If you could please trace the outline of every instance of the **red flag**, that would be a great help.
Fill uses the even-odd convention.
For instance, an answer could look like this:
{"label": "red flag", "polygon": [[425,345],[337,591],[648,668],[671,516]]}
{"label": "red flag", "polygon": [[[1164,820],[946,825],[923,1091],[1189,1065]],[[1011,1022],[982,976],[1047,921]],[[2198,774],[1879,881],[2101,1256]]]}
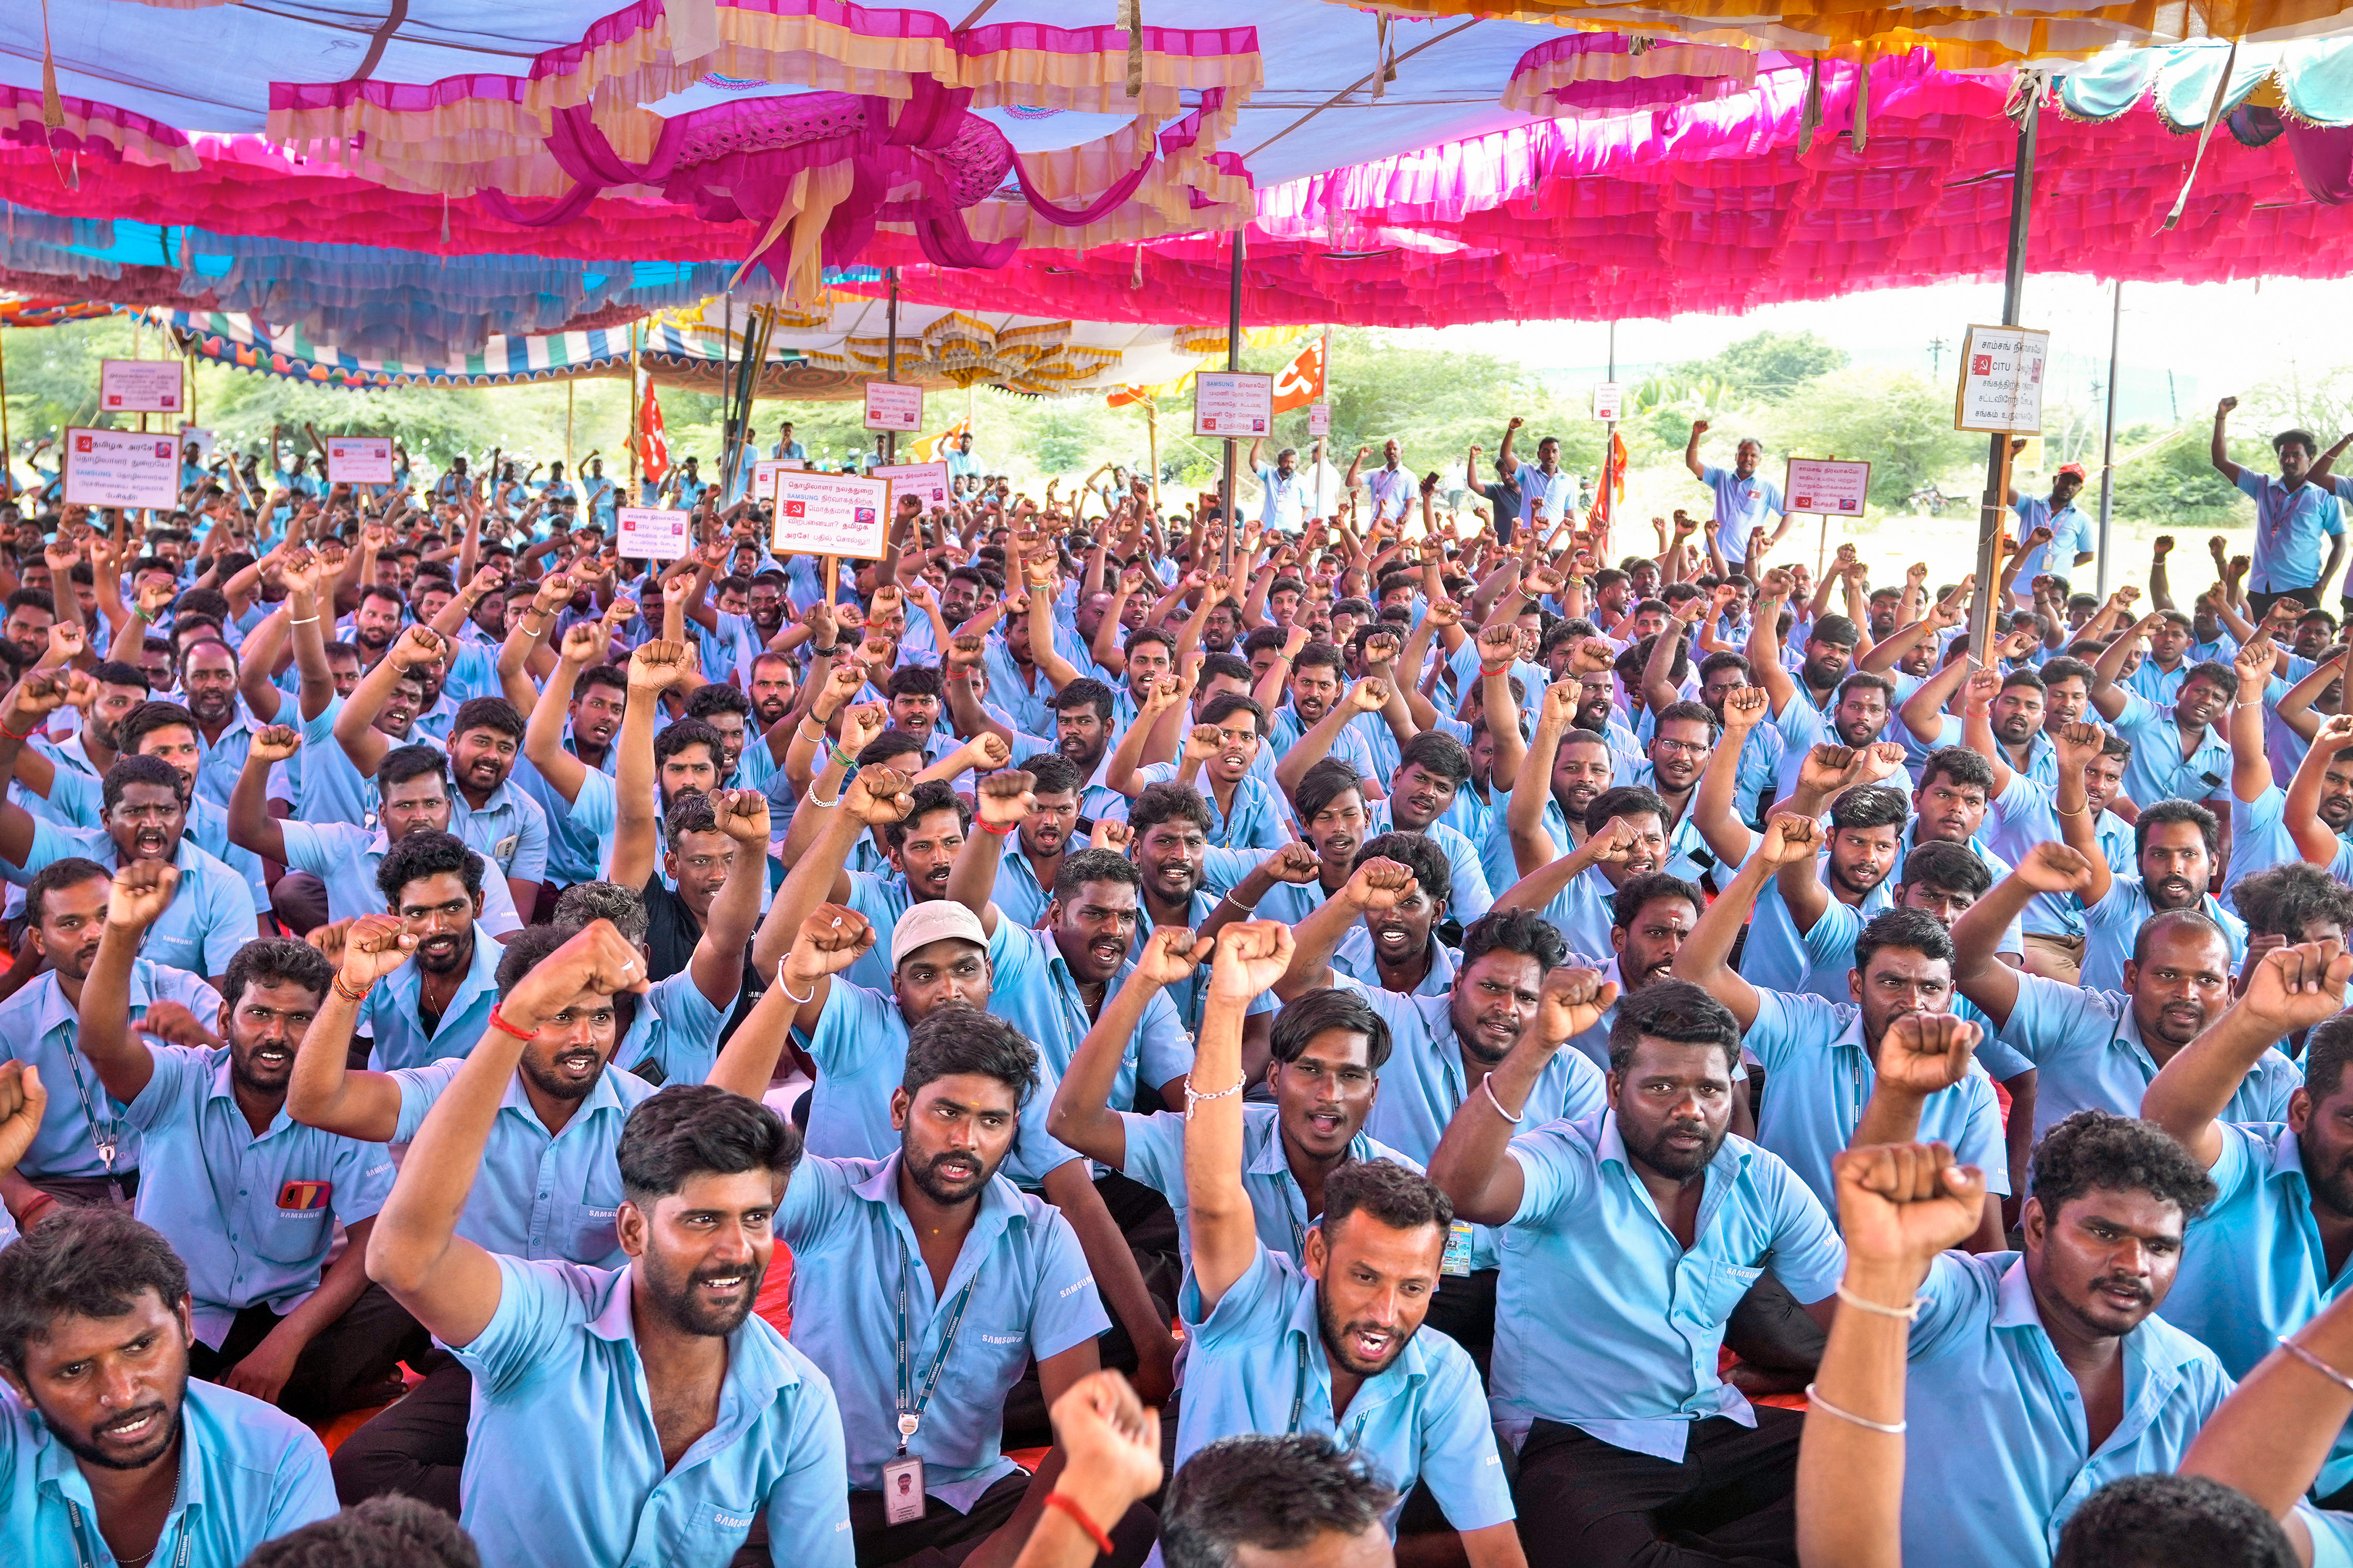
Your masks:
{"label": "red flag", "polygon": [[1325,384],[1324,339],[1320,334],[1308,342],[1273,380],[1273,411],[1279,413],[1304,406],[1324,400]]}
{"label": "red flag", "polygon": [[638,427],[631,439],[638,456],[641,477],[646,480],[659,485],[670,472],[670,462],[663,418],[650,375],[644,377],[639,395]]}

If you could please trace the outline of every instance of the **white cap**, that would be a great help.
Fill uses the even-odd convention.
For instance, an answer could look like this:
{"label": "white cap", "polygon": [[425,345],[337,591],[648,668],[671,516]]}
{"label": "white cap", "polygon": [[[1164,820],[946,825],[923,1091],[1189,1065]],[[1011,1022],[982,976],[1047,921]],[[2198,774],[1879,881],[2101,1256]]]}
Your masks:
{"label": "white cap", "polygon": [[894,971],[909,953],[934,942],[952,939],[964,940],[985,949],[988,943],[979,918],[963,904],[953,900],[943,899],[916,903],[897,920],[892,937],[890,957]]}

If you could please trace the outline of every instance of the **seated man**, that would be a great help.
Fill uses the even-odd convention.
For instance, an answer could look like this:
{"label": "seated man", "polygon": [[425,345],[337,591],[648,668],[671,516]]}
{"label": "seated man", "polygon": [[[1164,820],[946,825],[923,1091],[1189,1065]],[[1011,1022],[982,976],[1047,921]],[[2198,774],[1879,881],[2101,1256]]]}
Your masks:
{"label": "seated man", "polygon": [[0,1401],[0,1554],[12,1563],[81,1563],[237,1564],[263,1542],[333,1514],[337,1507],[321,1441],[295,1419],[233,1388],[191,1380],[188,1272],[161,1235],[120,1211],[98,1207],[57,1213],[0,1254],[0,1374],[14,1397]]}
{"label": "seated man", "polygon": [[[888,1100],[896,1149],[881,1158],[806,1158],[780,1208],[778,1232],[794,1255],[796,1341],[839,1391],[848,1452],[850,1534],[862,1567],[1016,1552],[1036,1524],[1064,1463],[1057,1452],[1029,1476],[1000,1452],[1006,1397],[1033,1358],[1048,1405],[1098,1368],[1096,1337],[1109,1326],[1069,1220],[1001,1175],[1040,1078],[1037,1052],[1009,1024],[962,1004],[930,1010],[908,1037],[900,1080]],[[802,929],[785,978],[768,991],[712,1070],[712,1085],[755,1094],[765,1089],[793,1007],[786,991],[873,939],[863,919],[845,910]],[[1154,1531],[1148,1509],[1114,1522],[1115,1564],[1141,1563]]]}
{"label": "seated man", "polygon": [[[315,1421],[398,1396],[398,1362],[427,1348],[415,1322],[363,1272],[364,1242],[394,1175],[388,1149],[294,1123],[284,1116],[285,1093],[300,1042],[334,977],[334,967],[315,948],[284,939],[258,939],[232,959],[224,989],[227,1043],[206,1034],[189,1043],[152,1043],[132,1032],[125,997],[141,935],[170,901],[176,868],[140,863],[118,871],[85,995],[78,1047],[142,1142],[143,1181],[134,1212],[191,1259],[191,1371]],[[348,1245],[328,1263],[340,1226]]]}
{"label": "seated man", "polygon": [[[383,908],[379,865],[392,847],[415,832],[449,833],[452,814],[446,756],[426,743],[399,746],[387,752],[377,773],[380,822],[372,831],[343,821],[280,819],[269,812],[266,795],[270,766],[297,754],[306,742],[290,727],[271,726],[254,738],[228,805],[229,839],[247,849],[321,879],[325,893],[324,923],[339,923]],[[502,941],[523,927],[505,879],[475,850],[480,868],[471,884],[481,893],[480,918],[485,932]]]}
{"label": "seated man", "polygon": [[1164,1500],[1160,1545],[1166,1568],[1317,1568],[1338,1563],[1356,1568],[1389,1568],[1394,1554],[1385,1524],[1398,1495],[1371,1467],[1330,1435],[1250,1435],[1222,1437],[1195,1451],[1172,1479]]}
{"label": "seated man", "polygon": [[494,862],[520,911],[533,910],[546,879],[549,847],[548,820],[544,810],[512,777],[525,731],[525,720],[504,697],[475,697],[460,704],[451,723],[448,748],[455,790],[451,799],[453,833]]}
{"label": "seated man", "polygon": [[1458,965],[1457,953],[1438,936],[1438,929],[1455,910],[1454,863],[1438,841],[1419,832],[1396,831],[1377,834],[1357,851],[1356,866],[1381,858],[1409,867],[1415,882],[1396,905],[1385,910],[1367,910],[1359,923],[1349,928],[1333,954],[1333,967],[1366,985],[1402,995],[1442,995],[1450,993]]}
{"label": "seated man", "polygon": [[1296,1265],[1259,1239],[1257,1213],[1245,1186],[1240,1033],[1247,1005],[1286,972],[1293,939],[1276,922],[1246,922],[1219,932],[1196,1069],[1206,1087],[1189,1089],[1183,1155],[1191,1255],[1182,1309],[1192,1343],[1176,1450],[1178,1464],[1208,1441],[1244,1432],[1346,1431],[1351,1447],[1403,1490],[1422,1480],[1474,1568],[1519,1568],[1525,1562],[1477,1370],[1464,1351],[1439,1331],[1424,1331],[1453,1216],[1448,1198],[1418,1173],[1379,1159],[1344,1164],[1324,1181],[1324,1208]]}
{"label": "seated man", "polygon": [[1227,691],[1209,698],[1200,710],[1198,722],[1187,732],[1176,762],[1136,765],[1154,724],[1177,702],[1183,690],[1172,679],[1164,679],[1146,700],[1144,711],[1122,737],[1106,767],[1109,783],[1132,800],[1150,785],[1172,781],[1198,789],[1213,817],[1209,841],[1215,847],[1232,850],[1273,849],[1286,841],[1285,811],[1272,786],[1253,771],[1264,742],[1265,718],[1261,706],[1247,694]]}
{"label": "seated man", "polygon": [[1792,1560],[1790,1486],[1803,1420],[1788,1411],[1754,1407],[1716,1372],[1725,1322],[1768,1267],[1813,1320],[1827,1326],[1843,1252],[1821,1205],[1778,1156],[1728,1132],[1740,1029],[1731,1011],[1686,981],[1661,981],[1617,1004],[1607,1108],[1580,1121],[1557,1120],[1513,1137],[1551,1059],[1614,998],[1595,971],[1556,970],[1546,978],[1535,1017],[1479,1093],[1462,1101],[1430,1163],[1434,1179],[1468,1219],[1513,1231],[1496,1313],[1514,1331],[1497,1335],[1490,1403],[1504,1436],[1520,1447],[1517,1498],[1523,1539],[1540,1558],[1622,1562],[1655,1553],[1669,1532],[1688,1560]]}
{"label": "seated man", "polygon": [[671,1086],[631,1111],[612,1153],[622,1266],[607,1268],[498,1255],[456,1233],[529,1044],[552,1033],[577,1041],[612,1016],[614,996],[645,984],[639,951],[602,921],[539,952],[508,987],[495,1025],[425,1119],[368,1247],[368,1268],[475,1377],[461,1523],[492,1562],[618,1563],[638,1552],[682,1568],[725,1568],[762,1519],[772,1555],[788,1561],[849,1568],[842,1432],[834,1394],[811,1363],[752,1310],[774,1248],[772,1224],[800,1152],[794,1131],[765,1106],[703,1086]]}
{"label": "seated man", "polygon": [[2093,833],[2087,813],[2060,816],[2063,842],[2084,859],[2089,877],[2079,893],[2087,933],[2080,982],[2085,990],[2114,990],[2119,984],[2138,934],[2152,915],[2183,910],[2198,910],[2227,934],[2233,970],[2245,955],[2245,925],[2208,891],[2220,851],[2218,819],[2206,806],[2183,799],[2143,801],[2135,826],[2135,872],[2127,876],[2113,872]]}
{"label": "seated man", "polygon": [[[1360,994],[1335,987],[1310,992],[1274,1015],[1266,1080],[1272,1100],[1244,1102],[1242,1183],[1256,1217],[1258,1234],[1272,1254],[1301,1262],[1307,1229],[1323,1211],[1325,1181],[1351,1160],[1390,1159],[1419,1172],[1419,1165],[1363,1132],[1392,1043],[1388,1026]],[[1161,927],[1145,942],[1139,961],[1082,1041],[1055,1093],[1047,1126],[1059,1141],[1163,1194],[1176,1215],[1181,1248],[1190,1248],[1184,1221],[1188,1203],[1183,1152],[1187,1120],[1174,1108],[1145,1114],[1116,1109],[1113,1087],[1124,1047],[1153,995],[1193,977],[1198,943],[1188,931]]]}
{"label": "seated man", "polygon": [[[88,977],[102,935],[111,891],[111,872],[93,860],[68,857],[37,873],[26,893],[28,950],[46,960],[49,969],[0,1003],[0,1052],[36,1068],[47,1084],[80,1086],[78,1038]],[[22,1204],[35,1188],[66,1203],[127,1205],[139,1190],[140,1138],[117,1102],[101,1093],[58,1092],[50,1095],[39,1131],[9,1179],[29,1186],[11,1193],[11,1203]],[[220,997],[201,977],[142,958],[133,961],[124,990],[132,1022],[192,1040],[218,1029]]]}

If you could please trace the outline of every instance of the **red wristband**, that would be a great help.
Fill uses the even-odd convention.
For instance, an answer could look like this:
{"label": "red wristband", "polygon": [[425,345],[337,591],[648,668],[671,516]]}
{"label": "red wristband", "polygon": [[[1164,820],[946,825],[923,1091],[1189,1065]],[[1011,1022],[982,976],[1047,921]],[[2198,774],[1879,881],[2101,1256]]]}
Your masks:
{"label": "red wristband", "polygon": [[1063,1511],[1096,1545],[1100,1552],[1105,1555],[1114,1554],[1114,1543],[1105,1531],[1066,1494],[1054,1490],[1046,1498],[1046,1506]]}
{"label": "red wristband", "polygon": [[1013,833],[1019,825],[1017,821],[1000,826],[987,822],[984,820],[977,825],[985,831],[1001,837]]}
{"label": "red wristband", "polygon": [[1514,667],[1509,663],[1490,667],[1482,663],[1481,668],[1482,676],[1493,676],[1506,673]]}
{"label": "red wristband", "polygon": [[6,730],[4,722],[0,722],[0,736],[12,741],[24,741],[29,739],[37,731],[19,734]]}
{"label": "red wristband", "polygon": [[538,1037],[540,1031],[536,1029],[528,1032],[519,1029],[504,1019],[500,1008],[495,1005],[489,1016],[489,1022],[492,1027],[519,1040],[529,1041]]}

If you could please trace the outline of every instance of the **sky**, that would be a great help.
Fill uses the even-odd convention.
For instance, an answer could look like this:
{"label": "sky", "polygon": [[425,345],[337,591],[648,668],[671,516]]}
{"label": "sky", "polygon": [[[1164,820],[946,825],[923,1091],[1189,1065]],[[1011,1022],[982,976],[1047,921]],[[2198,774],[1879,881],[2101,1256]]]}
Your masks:
{"label": "sky", "polygon": [[[2124,284],[2117,417],[2120,426],[2211,415],[2215,400],[2270,381],[2317,374],[2352,361],[2336,327],[2351,295],[2345,282],[2273,279],[2256,284]],[[1616,331],[1619,380],[1630,383],[1657,367],[1706,357],[1727,343],[1763,331],[1813,331],[1847,351],[1857,364],[1899,366],[1931,374],[1933,339],[1945,340],[1936,379],[1955,374],[1954,348],[1969,324],[2000,321],[2001,290],[2000,281],[1858,293],[1830,300],[1769,306],[1739,317],[1699,316],[1620,322]],[[2112,321],[2111,285],[2084,276],[2029,274],[2023,292],[2022,324],[2052,332],[2053,399],[2088,406],[2106,375]],[[1394,334],[1400,342],[1492,353],[1573,388],[1603,380],[1610,333],[1606,322],[1499,323]]]}

